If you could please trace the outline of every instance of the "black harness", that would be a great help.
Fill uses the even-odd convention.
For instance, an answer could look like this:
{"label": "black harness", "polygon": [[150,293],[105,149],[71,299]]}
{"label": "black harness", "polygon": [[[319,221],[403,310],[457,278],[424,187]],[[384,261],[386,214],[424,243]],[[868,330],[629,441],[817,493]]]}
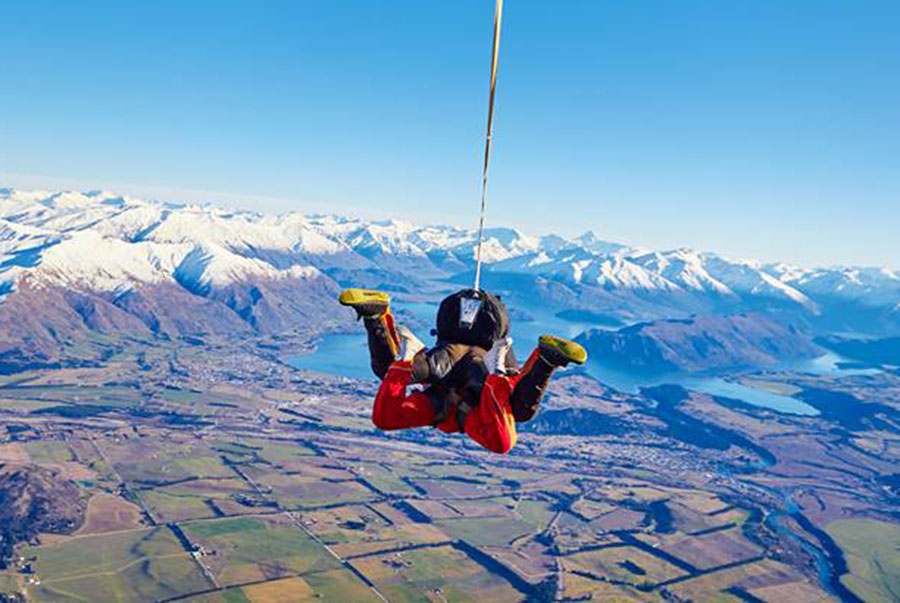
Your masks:
{"label": "black harness", "polygon": [[455,404],[449,402],[444,394],[446,393],[445,388],[437,387],[432,387],[425,390],[425,393],[431,402],[434,409],[434,418],[432,426],[436,428],[450,417],[451,412],[455,411],[455,416],[458,426],[459,433],[465,433],[465,422],[468,415],[474,407],[462,398]]}

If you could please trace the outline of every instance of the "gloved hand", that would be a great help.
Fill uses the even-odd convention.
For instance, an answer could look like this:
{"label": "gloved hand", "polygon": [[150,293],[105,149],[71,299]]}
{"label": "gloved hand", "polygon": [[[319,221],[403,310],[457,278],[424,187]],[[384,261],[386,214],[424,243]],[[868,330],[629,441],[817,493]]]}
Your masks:
{"label": "gloved hand", "polygon": [[484,362],[487,368],[489,374],[506,375],[508,372],[507,356],[511,349],[513,341],[511,337],[506,337],[495,342],[491,349],[484,357]]}
{"label": "gloved hand", "polygon": [[426,347],[407,327],[400,325],[395,328],[400,339],[400,351],[398,355],[400,360],[412,362],[417,354]]}

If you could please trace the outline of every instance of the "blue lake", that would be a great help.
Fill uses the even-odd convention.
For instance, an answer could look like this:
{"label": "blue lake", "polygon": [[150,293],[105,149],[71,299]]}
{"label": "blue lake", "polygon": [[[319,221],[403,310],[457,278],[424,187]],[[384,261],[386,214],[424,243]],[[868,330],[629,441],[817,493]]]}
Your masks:
{"label": "blue lake", "polygon": [[[590,361],[582,370],[602,382],[623,392],[637,393],[640,387],[672,383],[707,394],[735,399],[780,412],[802,415],[817,415],[816,409],[798,399],[749,387],[721,378],[678,373],[649,375],[612,369],[603,365],[601,358]],[[361,379],[373,379],[365,336],[362,332],[326,336],[318,343],[316,352],[289,359],[289,363],[295,367],[329,374]],[[604,328],[596,324],[563,320],[542,307],[523,307],[533,320],[529,321],[513,320],[512,333],[515,353],[520,362],[524,362],[533,349],[540,334],[549,333],[572,338],[590,328]],[[840,376],[871,373],[872,369],[842,369],[837,366],[843,359],[835,354],[828,353],[816,359],[782,364],[771,369],[830,376]],[[411,313],[426,324],[432,324],[437,308],[436,304],[414,303],[397,303],[397,307]],[[418,332],[418,336],[428,345],[434,340],[426,332]],[[353,315],[348,312],[348,324]]]}

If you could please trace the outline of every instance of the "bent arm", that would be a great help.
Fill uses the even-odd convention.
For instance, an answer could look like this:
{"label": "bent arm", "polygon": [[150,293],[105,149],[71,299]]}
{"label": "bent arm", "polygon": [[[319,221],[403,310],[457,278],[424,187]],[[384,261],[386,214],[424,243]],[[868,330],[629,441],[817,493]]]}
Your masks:
{"label": "bent arm", "polygon": [[392,364],[380,386],[375,399],[372,412],[372,422],[378,428],[384,430],[394,430],[428,426],[434,424],[435,412],[433,393],[416,391],[407,393],[407,389],[411,383],[411,368],[407,362],[398,361]]}

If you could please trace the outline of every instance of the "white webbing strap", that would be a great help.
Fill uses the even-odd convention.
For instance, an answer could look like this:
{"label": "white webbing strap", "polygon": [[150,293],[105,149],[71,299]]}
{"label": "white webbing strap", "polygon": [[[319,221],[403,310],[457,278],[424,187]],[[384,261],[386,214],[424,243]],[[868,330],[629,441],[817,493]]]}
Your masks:
{"label": "white webbing strap", "polygon": [[495,9],[491,71],[491,75],[487,129],[484,157],[480,215],[478,233],[478,240],[476,250],[476,270],[474,288],[477,292],[480,288],[482,261],[482,251],[484,224],[486,209],[489,165],[492,136],[492,131],[497,75],[503,0],[497,0]]}

